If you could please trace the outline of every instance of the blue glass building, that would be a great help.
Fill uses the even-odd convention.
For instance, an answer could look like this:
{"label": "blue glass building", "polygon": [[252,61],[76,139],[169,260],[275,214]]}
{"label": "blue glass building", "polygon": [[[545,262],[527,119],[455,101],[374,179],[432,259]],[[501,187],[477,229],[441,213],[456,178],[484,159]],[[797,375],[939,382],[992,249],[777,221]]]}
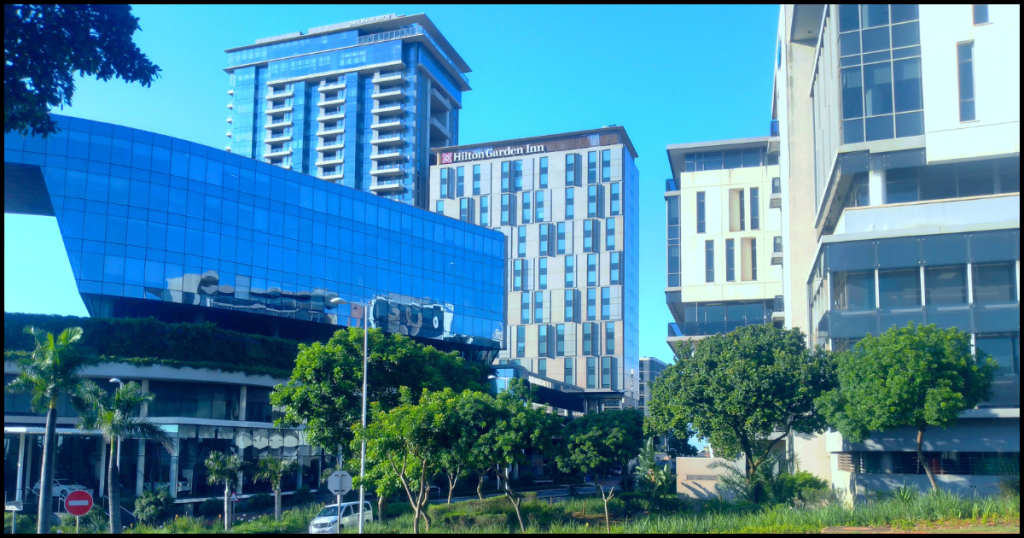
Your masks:
{"label": "blue glass building", "polygon": [[46,139],[5,134],[5,212],[56,216],[80,293],[91,315],[103,317],[150,316],[173,322],[214,321],[225,328],[304,340],[358,322],[362,314],[330,302],[334,298],[371,305],[370,325],[415,337],[442,349],[493,357],[502,342],[505,306],[503,234],[241,156],[157,134],[109,124],[55,115],[60,131]]}
{"label": "blue glass building", "polygon": [[468,91],[467,65],[425,15],[406,16],[387,15],[315,28],[259,40],[255,44],[227,50],[230,81],[229,147],[230,152],[423,208],[428,207],[429,148],[458,145],[458,125],[462,91]]}

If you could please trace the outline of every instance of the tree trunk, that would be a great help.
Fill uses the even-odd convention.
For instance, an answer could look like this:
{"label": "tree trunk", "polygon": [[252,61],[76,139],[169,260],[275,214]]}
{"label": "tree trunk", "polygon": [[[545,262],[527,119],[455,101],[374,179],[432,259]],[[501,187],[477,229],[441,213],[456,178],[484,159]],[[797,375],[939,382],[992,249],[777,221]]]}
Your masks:
{"label": "tree trunk", "polygon": [[923,466],[930,483],[933,491],[938,491],[937,483],[927,461],[925,460],[922,447],[923,443],[923,436],[926,428],[922,426],[918,428],[917,443],[917,454],[920,462]]}
{"label": "tree trunk", "polygon": [[224,528],[225,532],[230,531],[231,525],[231,511],[230,490],[231,482],[229,478],[225,481],[224,504]]}
{"label": "tree trunk", "polygon": [[484,482],[486,478],[486,473],[480,473],[478,477],[478,484],[476,489],[478,496],[478,500],[483,500],[482,490]]}
{"label": "tree trunk", "polygon": [[115,438],[110,444],[110,460],[108,468],[107,484],[108,488],[109,516],[110,534],[121,534],[122,528],[121,522],[120,497],[119,467],[116,454],[116,447],[118,442]]}
{"label": "tree trunk", "polygon": [[40,478],[37,530],[37,534],[50,534],[52,519],[52,504],[53,482],[56,434],[56,402],[52,401],[47,412],[43,446],[42,463]]}
{"label": "tree trunk", "polygon": [[413,534],[418,536],[419,532],[419,525],[420,517],[418,505],[414,507],[413,533]]}
{"label": "tree trunk", "polygon": [[599,484],[601,494],[604,505],[604,509],[606,522],[606,530],[609,535],[610,533],[610,518],[608,508],[608,503],[614,496],[615,485],[612,487],[607,496],[605,494],[604,490],[603,485]]}
{"label": "tree trunk", "polygon": [[522,518],[520,509],[521,499],[517,500],[514,493],[509,484],[508,476],[505,476],[503,481],[504,483],[505,494],[513,506],[516,513],[517,519],[522,533],[526,533],[525,528]]}
{"label": "tree trunk", "polygon": [[448,475],[449,489],[447,500],[447,504],[451,504],[453,495],[454,489],[458,481],[458,475],[456,474],[453,481],[452,475]]}
{"label": "tree trunk", "polygon": [[280,521],[281,513],[281,504],[282,500],[280,487],[279,486],[274,490],[275,496],[275,507],[274,511],[275,517],[275,521]]}
{"label": "tree trunk", "polygon": [[378,513],[377,517],[379,522],[384,522],[387,508],[387,497],[379,489],[377,493],[378,497],[377,504]]}

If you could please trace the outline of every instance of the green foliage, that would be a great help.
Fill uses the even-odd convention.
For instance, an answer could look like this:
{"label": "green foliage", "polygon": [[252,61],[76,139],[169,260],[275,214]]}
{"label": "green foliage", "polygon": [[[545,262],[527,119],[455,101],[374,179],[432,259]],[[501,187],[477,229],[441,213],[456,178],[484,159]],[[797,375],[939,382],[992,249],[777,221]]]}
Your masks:
{"label": "green foliage", "polygon": [[198,514],[207,517],[215,517],[222,514],[223,510],[223,503],[222,499],[215,498],[211,498],[203,501],[199,506],[197,510]]}
{"label": "green foliage", "polygon": [[[352,439],[352,426],[360,421],[363,360],[363,330],[352,328],[337,331],[328,342],[301,346],[289,382],[276,388],[272,396],[272,403],[285,407],[287,414],[278,422],[282,425],[296,426],[304,423],[310,441],[313,445],[332,448],[342,446]],[[465,390],[487,391],[486,373],[484,365],[466,362],[454,352],[443,353],[430,346],[422,345],[405,336],[371,329],[369,335],[368,400],[377,403],[384,412],[400,404],[399,387],[408,387],[417,398],[423,390],[437,391],[449,387],[458,392]]]}
{"label": "green foliage", "polygon": [[681,350],[678,354],[682,358],[670,366],[651,384],[650,415],[645,424],[647,434],[660,435],[670,431],[685,432],[692,426],[698,436],[707,439],[721,457],[732,460],[743,453],[747,462],[746,474],[750,475],[766,459],[774,444],[766,440],[776,432],[816,433],[824,430],[825,422],[814,405],[814,399],[835,386],[835,367],[830,354],[820,349],[812,351],[806,347],[804,336],[799,330],[782,330],[769,325],[742,327],[730,333],[715,335],[700,341],[692,355]]}
{"label": "green foliage", "polygon": [[915,501],[920,495],[920,491],[916,485],[909,485],[903,484],[890,492],[891,498],[897,502],[904,504],[909,504]]}
{"label": "green foliage", "polygon": [[833,499],[827,482],[806,471],[792,472],[793,465],[791,461],[780,458],[773,453],[748,477],[736,464],[720,462],[712,463],[712,468],[723,470],[719,482],[722,489],[732,494],[737,501],[766,505],[802,505],[825,504]]}
{"label": "green foliage", "polygon": [[249,498],[246,503],[247,510],[250,511],[260,512],[268,509],[274,507],[275,504],[274,497],[266,493],[257,493]]}
{"label": "green foliage", "polygon": [[5,134],[14,130],[24,133],[38,133],[44,135],[56,132],[55,122],[47,116],[49,108],[71,104],[75,88],[74,74],[94,76],[104,81],[116,77],[148,87],[161,71],[132,43],[132,34],[141,28],[128,5],[83,4],[27,5],[5,4],[5,54],[4,99]]}
{"label": "green foliage", "polygon": [[970,335],[954,328],[940,329],[933,325],[911,325],[902,328],[894,327],[877,337],[869,335],[859,341],[853,351],[841,354],[838,360],[839,387],[831,390],[820,398],[819,403],[829,416],[831,424],[852,442],[860,442],[868,438],[871,431],[885,431],[901,427],[923,428],[928,426],[946,428],[954,425],[959,414],[975,407],[989,395],[995,366],[990,359],[976,361],[971,354]]}
{"label": "green foliage", "polygon": [[161,524],[170,517],[174,508],[174,504],[173,500],[167,491],[161,490],[155,493],[148,491],[144,492],[142,496],[136,499],[134,514],[139,521],[145,524],[153,526]]}
{"label": "green foliage", "polygon": [[558,457],[558,467],[565,472],[579,470],[586,473],[601,470],[607,472],[612,466],[621,465],[625,468],[628,461],[635,457],[643,445],[643,411],[629,409],[586,415],[569,422],[564,429],[565,449]]}
{"label": "green foliage", "polygon": [[[638,457],[638,462],[635,473],[638,488],[657,508],[663,498],[675,493],[675,475],[668,466],[659,465],[654,440],[650,437]],[[651,508],[644,508],[645,511]]]}
{"label": "green foliage", "polygon": [[310,486],[304,485],[298,488],[297,488],[291,499],[292,504],[300,506],[314,502],[315,497],[311,490]]}
{"label": "green foliage", "polygon": [[33,348],[32,338],[21,334],[22,328],[29,325],[55,333],[72,326],[81,326],[85,333],[78,351],[92,363],[109,362],[123,362],[140,366],[161,365],[178,368],[187,367],[239,372],[255,375],[268,375],[279,378],[287,378],[294,365],[298,342],[275,338],[240,333],[221,329],[212,323],[190,324],[168,324],[149,318],[85,318],[28,314],[4,313],[4,338],[5,360],[16,360]]}

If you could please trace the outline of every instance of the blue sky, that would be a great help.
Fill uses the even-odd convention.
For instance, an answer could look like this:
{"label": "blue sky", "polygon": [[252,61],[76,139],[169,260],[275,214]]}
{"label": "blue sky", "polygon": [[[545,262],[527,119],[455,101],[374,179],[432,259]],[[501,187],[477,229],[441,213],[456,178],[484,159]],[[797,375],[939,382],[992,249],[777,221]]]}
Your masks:
{"label": "blue sky", "polygon": [[[665,148],[667,144],[768,135],[772,72],[778,6],[375,6],[143,6],[133,7],[142,27],[134,41],[164,71],[151,87],[79,78],[73,104],[62,113],[153,131],[221,148],[226,145],[228,89],[224,49],[253,43],[256,39],[375,15],[426,13],[473,69],[469,76],[473,90],[464,95],[459,140],[464,144],[589,129],[611,124],[625,126],[640,156],[641,263],[640,354],[667,359],[666,324],[672,320],[664,301],[665,265],[664,181],[670,174]],[[4,311],[87,315],[72,276],[54,218],[4,215]]]}

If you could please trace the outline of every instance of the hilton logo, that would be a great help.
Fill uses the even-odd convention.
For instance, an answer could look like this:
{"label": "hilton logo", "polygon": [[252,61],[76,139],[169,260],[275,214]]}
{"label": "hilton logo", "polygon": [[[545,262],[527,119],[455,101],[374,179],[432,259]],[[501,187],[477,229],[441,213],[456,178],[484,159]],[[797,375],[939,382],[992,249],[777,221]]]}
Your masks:
{"label": "hilton logo", "polygon": [[456,152],[440,153],[440,164],[445,165],[468,161],[492,158],[496,158],[537,153],[546,151],[545,145],[524,145],[513,147],[511,146],[499,149],[490,148],[482,150],[473,150]]}

